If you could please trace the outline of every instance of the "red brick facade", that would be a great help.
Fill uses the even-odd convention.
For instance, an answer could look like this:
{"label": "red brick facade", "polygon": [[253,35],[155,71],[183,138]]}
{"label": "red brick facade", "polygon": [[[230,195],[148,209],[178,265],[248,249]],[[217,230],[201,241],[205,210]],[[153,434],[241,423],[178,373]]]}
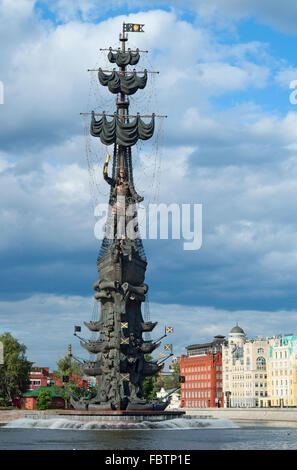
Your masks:
{"label": "red brick facade", "polygon": [[[208,345],[201,345],[202,353],[196,356],[182,355],[180,359],[180,375],[185,377],[185,382],[181,384],[181,407],[194,408],[223,407],[224,402],[223,398],[222,383],[222,356],[221,352],[217,347],[213,348],[214,343],[208,343]],[[196,345],[197,351],[199,351],[199,345]]]}
{"label": "red brick facade", "polygon": [[32,367],[29,376],[30,383],[28,391],[29,390],[33,390],[38,388],[41,387],[47,386],[49,382],[50,378],[49,368],[41,367]]}
{"label": "red brick facade", "polygon": [[[21,397],[19,406],[21,409],[36,410],[37,408],[37,397]],[[53,397],[52,401],[49,407],[49,409],[64,409],[65,407],[65,402],[63,398],[59,397]]]}

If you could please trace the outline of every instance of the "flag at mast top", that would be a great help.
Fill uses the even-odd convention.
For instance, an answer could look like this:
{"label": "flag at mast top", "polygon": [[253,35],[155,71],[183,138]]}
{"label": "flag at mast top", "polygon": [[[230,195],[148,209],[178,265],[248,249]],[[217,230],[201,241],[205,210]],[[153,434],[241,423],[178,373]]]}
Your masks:
{"label": "flag at mast top", "polygon": [[128,32],[144,32],[143,28],[144,26],[144,24],[143,24],[125,23],[124,21],[123,26],[123,33]]}

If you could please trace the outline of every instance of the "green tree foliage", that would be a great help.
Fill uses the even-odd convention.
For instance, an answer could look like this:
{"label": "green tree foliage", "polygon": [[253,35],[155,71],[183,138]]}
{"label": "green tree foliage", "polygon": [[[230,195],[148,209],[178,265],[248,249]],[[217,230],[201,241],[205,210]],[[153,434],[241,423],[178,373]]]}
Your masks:
{"label": "green tree foliage", "polygon": [[163,382],[162,386],[166,389],[164,390],[169,390],[174,388],[179,387],[180,366],[179,361],[173,361],[171,365],[171,374],[166,376],[163,376],[162,380]]}
{"label": "green tree foliage", "polygon": [[57,370],[54,370],[53,373],[54,377],[58,378],[62,378],[64,376],[68,376],[70,377],[74,375],[79,377],[80,378],[82,377],[83,373],[81,369],[81,365],[76,361],[72,359],[69,355],[66,355],[65,357],[57,361]]}
{"label": "green tree foliage", "polygon": [[[152,376],[150,377],[146,377],[143,382],[143,394],[146,399],[149,400],[156,397],[156,393],[160,390],[160,386],[158,382],[158,377],[156,376]],[[147,362],[150,362],[153,358],[149,355],[145,355],[144,358]]]}
{"label": "green tree foliage", "polygon": [[38,394],[36,404],[37,409],[40,410],[45,410],[49,408],[51,404],[52,400],[51,392],[48,390],[41,390]]}
{"label": "green tree foliage", "polygon": [[79,399],[83,397],[89,398],[93,398],[97,393],[97,384],[95,387],[91,387],[87,389],[83,387],[78,386],[77,382],[78,381],[74,382],[65,383],[64,388],[64,396],[65,400],[69,401],[71,395],[74,399],[80,400]]}
{"label": "green tree foliage", "polygon": [[157,377],[155,376],[151,376],[153,377],[146,377],[143,382],[143,394],[146,399],[148,399],[148,400],[156,397],[156,393],[160,390],[160,387],[157,382]]}
{"label": "green tree foliage", "polygon": [[0,335],[0,340],[3,344],[4,350],[4,364],[0,364],[0,394],[1,402],[7,404],[22,393],[26,391],[29,385],[29,374],[32,363],[27,360],[25,353],[27,349],[25,345],[18,342],[10,333],[7,332]]}
{"label": "green tree foliage", "polygon": [[[96,396],[97,390],[97,386],[86,389],[78,385],[79,380],[82,378],[83,374],[82,368],[80,364],[67,354],[65,357],[57,361],[57,370],[54,370],[53,373],[54,377],[58,378],[62,378],[64,376],[69,377],[69,382],[64,382],[63,392],[65,401],[69,401],[71,396],[77,400],[83,397],[91,398]],[[73,380],[73,376],[77,376],[77,380]],[[62,389],[59,387],[60,391]]]}

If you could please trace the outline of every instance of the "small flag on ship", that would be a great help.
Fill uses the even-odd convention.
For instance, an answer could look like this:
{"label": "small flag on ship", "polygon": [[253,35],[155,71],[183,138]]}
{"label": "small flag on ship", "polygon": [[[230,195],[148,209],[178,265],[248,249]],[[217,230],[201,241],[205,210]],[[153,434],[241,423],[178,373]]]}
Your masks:
{"label": "small flag on ship", "polygon": [[144,32],[144,29],[143,31],[144,24],[125,23],[124,23],[123,24],[123,32]]}
{"label": "small flag on ship", "polygon": [[126,338],[122,337],[121,336],[121,340],[120,344],[129,344],[129,337]]}
{"label": "small flag on ship", "polygon": [[169,327],[165,326],[165,334],[172,333],[173,333],[173,327]]}
{"label": "small flag on ship", "polygon": [[130,379],[130,374],[120,374],[120,380],[123,381],[129,381]]}

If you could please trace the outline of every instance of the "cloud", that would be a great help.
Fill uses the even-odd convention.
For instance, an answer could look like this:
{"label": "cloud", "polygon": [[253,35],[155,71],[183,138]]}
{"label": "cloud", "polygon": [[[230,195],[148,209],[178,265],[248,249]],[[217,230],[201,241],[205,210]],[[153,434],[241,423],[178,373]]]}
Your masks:
{"label": "cloud", "polygon": [[[295,67],[269,56],[267,42],[231,40],[201,20],[214,19],[224,22],[227,15],[233,19],[255,16],[260,21],[288,31],[293,28],[294,4],[273,5],[268,13],[268,2],[194,2],[200,15],[198,23],[181,19],[182,2],[174,2],[171,12],[159,10],[139,11],[145,3],[131,2],[134,13],[120,15],[118,10],[125,2],[115,2],[98,12],[93,1],[46,2],[56,16],[52,22],[48,9],[42,16],[35,1],[14,2],[3,1],[0,6],[3,17],[1,34],[6,45],[0,67],[0,77],[5,86],[5,104],[0,106],[0,205],[1,223],[0,250],[2,262],[0,285],[1,296],[0,309],[1,329],[8,329],[28,346],[30,359],[52,367],[73,341],[72,332],[73,325],[89,319],[93,308],[91,285],[97,277],[96,258],[100,243],[93,235],[94,222],[93,205],[107,200],[109,190],[102,179],[102,164],[108,149],[88,135],[89,118],[80,118],[79,111],[114,110],[114,97],[99,86],[95,72],[88,76],[86,68],[109,67],[105,52],[99,53],[99,47],[118,46],[118,36],[123,20],[146,23],[146,34],[129,37],[131,46],[150,50],[150,56],[143,55],[141,65],[161,73],[156,77],[150,77],[148,88],[131,98],[131,110],[168,114],[168,119],[163,121],[163,148],[156,142],[139,143],[133,151],[136,189],[145,196],[145,204],[152,202],[203,203],[203,245],[197,252],[185,252],[182,248],[183,240],[144,241],[149,262],[147,272],[152,319],[160,322],[155,334],[163,333],[163,324],[171,324],[176,328],[172,339],[175,354],[183,354],[185,345],[208,341],[216,334],[227,334],[237,320],[249,336],[285,333],[284,328],[294,331],[296,297],[295,288],[297,260],[295,206],[297,163],[296,110],[271,110],[274,101],[265,101],[265,92],[278,93],[295,74]],[[83,355],[77,344],[74,348],[76,355]],[[259,90],[264,101],[258,104]]]}
{"label": "cloud", "polygon": [[[91,332],[83,325],[83,321],[89,321],[93,318],[98,318],[99,313],[92,297],[70,296],[60,296],[49,294],[38,294],[23,300],[9,302],[0,300],[0,334],[8,331],[27,347],[27,357],[38,366],[48,366],[53,370],[56,366],[56,361],[67,354],[68,343],[72,345],[74,355],[80,359],[89,360],[93,358],[79,345],[79,338],[73,338],[74,325],[82,325],[82,331],[80,336],[86,339],[91,339]],[[169,335],[162,341],[172,343],[174,355],[186,354],[185,346],[211,341],[213,337],[218,334],[227,336],[234,325],[238,322],[250,339],[259,336],[265,337],[288,333],[294,331],[296,310],[263,311],[251,310],[240,310],[232,311],[221,309],[217,309],[211,306],[190,306],[179,304],[168,304],[150,303],[150,317],[152,321],[158,321],[158,325],[151,334],[152,339],[156,339],[163,335],[165,325],[174,327],[174,333]],[[284,317],[287,321],[284,328]],[[155,352],[156,357],[160,349]]]}
{"label": "cloud", "polygon": [[[275,61],[267,54],[267,44],[255,41],[230,43],[212,30],[181,19],[176,11],[153,10],[106,18],[95,25],[78,16],[61,24],[53,23],[33,13],[34,2],[25,2],[14,18],[14,28],[4,30],[13,44],[0,68],[6,87],[5,105],[1,105],[1,133],[0,187],[2,226],[0,249],[4,261],[1,283],[2,295],[28,296],[35,292],[86,295],[96,272],[96,258],[99,245],[93,234],[94,221],[91,194],[94,204],[107,199],[108,189],[102,179],[102,165],[107,148],[89,136],[85,139],[83,133],[90,123],[79,116],[79,111],[114,110],[114,98],[104,89],[100,89],[95,72],[90,80],[86,68],[107,65],[106,52],[98,54],[99,47],[118,46],[117,39],[123,20],[145,22],[147,34],[131,36],[131,45],[151,50],[150,59],[144,55],[142,65],[161,72],[155,83],[156,98],[152,97],[154,85],[131,98],[132,109],[142,112],[155,111],[168,114],[168,119],[162,124],[165,137],[160,165],[160,147],[149,143],[139,144],[134,152],[135,179],[137,189],[148,201],[173,202],[198,202],[203,204],[203,247],[198,252],[185,254],[182,250],[182,241],[176,243],[148,242],[149,264],[148,274],[153,298],[160,302],[177,301],[180,295],[184,304],[197,302],[207,305],[207,298],[211,295],[216,305],[231,303],[237,309],[241,302],[263,307],[278,295],[279,306],[288,291],[292,303],[292,289],[295,272],[294,261],[295,240],[294,201],[296,165],[296,112],[273,113],[254,102],[254,93],[259,89],[265,91],[272,74],[271,65]],[[272,270],[282,253],[287,267],[289,283],[286,288]],[[88,13],[91,2],[79,3]],[[6,8],[7,19],[12,18],[13,10]],[[240,97],[239,102],[232,102],[232,94]],[[223,106],[216,102],[221,98],[226,100]],[[71,4],[59,3],[61,10]],[[15,282],[20,282],[16,293]]]}
{"label": "cloud", "polygon": [[83,21],[89,21],[101,19],[107,15],[108,11],[115,14],[120,10],[128,13],[133,12],[137,12],[148,7],[152,9],[163,8],[171,8],[182,14],[183,11],[188,11],[192,13],[196,13],[199,21],[206,21],[214,23],[217,27],[224,28],[234,28],[234,23],[244,18],[254,18],[261,24],[267,25],[277,30],[287,33],[296,33],[296,25],[294,20],[297,10],[295,3],[290,0],[285,0],[281,3],[269,0],[242,0],[239,2],[236,0],[189,0],[186,4],[181,0],[171,0],[170,5],[167,0],[128,0],[113,0],[106,5],[93,0],[50,0],[38,2],[41,5],[45,6],[54,13],[60,21],[71,21],[78,18]]}
{"label": "cloud", "polygon": [[[94,62],[98,61],[98,51],[100,47],[108,45],[117,46],[116,41],[120,25],[126,17],[122,16],[107,19],[98,24],[84,23],[73,21],[54,26],[47,21],[38,21],[38,17],[29,15],[30,11],[25,10],[28,16],[16,16],[14,29],[5,29],[8,43],[14,41],[0,67],[0,75],[5,87],[5,102],[2,106],[0,118],[2,147],[8,150],[15,149],[20,152],[24,145],[35,152],[46,145],[59,143],[84,130],[79,115],[80,111],[90,111],[88,104],[88,93],[92,94],[96,101],[109,107],[114,106],[113,101],[106,90],[99,90],[99,85],[90,87],[87,69],[94,67]],[[245,90],[250,87],[264,87],[269,76],[269,67],[266,62],[256,63],[263,56],[265,45],[254,42],[249,44],[221,45],[210,32],[193,26],[190,22],[178,20],[175,14],[159,10],[136,14],[132,17],[137,21],[143,19],[147,24],[147,34],[131,37],[131,41],[137,41],[139,47],[152,50],[153,68],[161,72],[158,80],[159,106],[163,108],[163,112],[173,115],[187,109],[193,101],[205,107],[208,97],[221,95],[228,91]],[[175,89],[175,107],[172,106],[171,89]],[[105,55],[100,54],[100,65],[107,63]],[[25,34],[32,22],[32,32]],[[140,92],[143,99],[149,95]]]}
{"label": "cloud", "polygon": [[[259,2],[256,0],[242,0],[239,2],[236,0],[189,0],[187,7],[197,12],[199,19],[215,23],[218,28],[234,27],[234,23],[239,20],[247,18],[254,18],[258,23],[267,25],[279,31],[286,33],[291,33],[296,34],[296,25],[294,21],[297,11],[297,7],[295,3],[290,0],[285,0],[281,3],[276,1],[266,0]],[[172,5],[181,6],[180,0],[172,1]],[[160,4],[165,2],[157,2]]]}

